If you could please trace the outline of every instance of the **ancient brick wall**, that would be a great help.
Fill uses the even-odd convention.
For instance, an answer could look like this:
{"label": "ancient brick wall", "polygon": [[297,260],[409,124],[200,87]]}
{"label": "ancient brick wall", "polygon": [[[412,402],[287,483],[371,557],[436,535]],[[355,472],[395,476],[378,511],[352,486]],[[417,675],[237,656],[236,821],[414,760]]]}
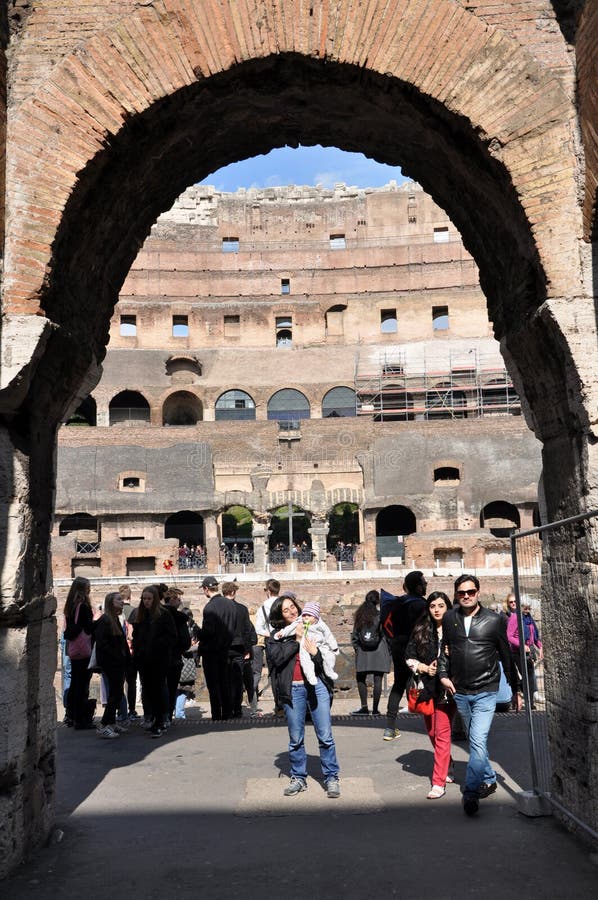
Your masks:
{"label": "ancient brick wall", "polygon": [[[284,0],[278,3],[104,0],[83,4],[20,0],[12,5],[8,69],[7,235],[4,289],[3,367],[9,386],[2,391],[2,522],[7,550],[3,580],[2,623],[20,661],[1,682],[3,716],[0,771],[4,786],[2,866],[15,864],[26,846],[40,843],[52,823],[53,720],[44,693],[55,647],[48,575],[48,541],[52,508],[54,428],[68,407],[90,391],[107,341],[109,320],[122,283],[153,222],[185,187],[232,160],[268,151],[274,143],[331,143],[400,165],[432,193],[464,236],[465,245],[477,263],[495,329],[543,449],[547,514],[552,518],[596,505],[596,452],[595,305],[579,200],[585,188],[576,99],[566,71],[569,46],[553,26],[552,9],[564,3],[465,3],[443,0],[367,3]],[[547,703],[553,734],[576,734],[570,748],[557,746],[566,795],[596,829],[596,778],[590,778],[583,794],[569,785],[596,755],[589,672],[596,670],[595,641],[584,663],[564,671],[557,695]],[[558,636],[563,658],[577,654],[582,592],[571,597],[571,616]],[[595,550],[567,541],[561,549],[583,587]],[[585,116],[587,159],[592,155],[592,101]],[[587,235],[596,187],[591,182],[586,211]],[[589,597],[590,621],[595,621],[595,598]],[[562,697],[576,698],[565,715]]]}
{"label": "ancient brick wall", "polygon": [[577,78],[581,115],[581,126],[585,152],[586,179],[585,184],[584,222],[586,236],[595,241],[598,228],[597,208],[598,202],[598,57],[596,50],[598,43],[598,3],[593,0],[586,4],[578,33],[577,54]]}

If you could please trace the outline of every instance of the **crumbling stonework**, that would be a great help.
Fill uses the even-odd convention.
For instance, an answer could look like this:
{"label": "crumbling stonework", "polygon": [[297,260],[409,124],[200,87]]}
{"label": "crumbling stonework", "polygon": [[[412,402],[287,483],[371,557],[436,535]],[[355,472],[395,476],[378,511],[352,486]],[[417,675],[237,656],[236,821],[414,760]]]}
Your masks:
{"label": "crumbling stonework", "polygon": [[[535,0],[531,18],[520,0],[494,4],[433,0],[368,3],[284,0],[280,3],[182,0],[78,3],[12,3],[8,46],[5,259],[2,299],[5,321],[22,315],[47,320],[48,328],[29,331],[22,367],[0,391],[3,435],[2,530],[10,535],[3,563],[1,623],[6,646],[15,647],[12,631],[27,630],[27,654],[13,656],[26,671],[27,691],[17,665],[1,683],[2,707],[10,709],[6,735],[28,722],[28,740],[0,743],[4,827],[14,836],[0,865],[10,867],[47,832],[52,814],[52,721],[37,715],[53,631],[53,607],[46,602],[55,427],[91,388],[89,380],[104,356],[110,319],[121,285],[154,221],[185,188],[226,163],[286,144],[332,143],[401,166],[445,208],[477,264],[495,332],[537,438],[542,442],[546,509],[549,520],[597,506],[596,437],[597,404],[594,262],[589,241],[595,216],[595,106],[592,82],[596,0],[585,0],[578,30],[567,26],[572,4]],[[567,668],[547,699],[552,735],[576,733],[572,747],[553,746],[560,779],[554,789],[596,828],[598,779],[592,776],[584,793],[573,790],[571,771],[595,770],[596,750],[590,680],[596,668],[596,640],[582,663]],[[575,593],[568,623],[551,636],[550,652],[577,660],[581,629],[596,623],[596,597]],[[561,552],[572,561],[572,579],[585,586],[596,555],[590,546],[563,541]],[[580,595],[592,614],[582,620],[575,615]]]}

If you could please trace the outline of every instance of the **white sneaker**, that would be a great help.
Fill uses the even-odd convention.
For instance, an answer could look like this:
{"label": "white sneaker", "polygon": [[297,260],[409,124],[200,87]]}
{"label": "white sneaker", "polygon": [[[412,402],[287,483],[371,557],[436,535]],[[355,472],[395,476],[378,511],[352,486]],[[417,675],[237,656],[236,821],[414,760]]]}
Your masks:
{"label": "white sneaker", "polygon": [[104,739],[112,739],[120,737],[117,731],[112,725],[107,725],[102,728],[98,730],[98,736]]}
{"label": "white sneaker", "polygon": [[118,733],[127,733],[129,729],[129,724],[128,720],[124,719],[118,723],[118,720],[114,726],[114,730]]}

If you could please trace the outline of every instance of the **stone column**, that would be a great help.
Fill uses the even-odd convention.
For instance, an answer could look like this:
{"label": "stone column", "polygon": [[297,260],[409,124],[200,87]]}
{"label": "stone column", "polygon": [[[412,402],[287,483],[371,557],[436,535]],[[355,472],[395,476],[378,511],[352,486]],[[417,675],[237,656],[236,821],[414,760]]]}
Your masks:
{"label": "stone column", "polygon": [[269,528],[271,519],[271,515],[267,515],[258,519],[254,518],[252,524],[253,549],[254,555],[254,567],[256,572],[265,572],[268,559],[268,547],[270,532]]}
{"label": "stone column", "polygon": [[327,557],[327,538],[329,531],[329,523],[327,519],[317,519],[313,518],[311,527],[307,530],[311,534],[313,558],[318,565],[325,566]]}
{"label": "stone column", "polygon": [[220,555],[219,551],[220,541],[217,518],[216,514],[212,512],[202,513],[204,522],[204,542],[206,551],[207,563],[207,569],[209,573],[217,573],[220,561]]}
{"label": "stone column", "polygon": [[377,568],[376,547],[376,511],[371,511],[367,510],[363,512],[363,527],[362,536],[364,556],[368,568]]}
{"label": "stone column", "polygon": [[53,825],[55,794],[55,741],[56,707],[53,682],[57,659],[56,602],[49,590],[48,549],[52,503],[52,482],[55,432],[53,428],[36,429],[34,441],[19,431],[14,440],[8,429],[0,428],[0,544],[4,549],[1,574],[0,642],[0,782],[3,787],[0,808],[0,878],[21,861],[24,853],[44,843]]}

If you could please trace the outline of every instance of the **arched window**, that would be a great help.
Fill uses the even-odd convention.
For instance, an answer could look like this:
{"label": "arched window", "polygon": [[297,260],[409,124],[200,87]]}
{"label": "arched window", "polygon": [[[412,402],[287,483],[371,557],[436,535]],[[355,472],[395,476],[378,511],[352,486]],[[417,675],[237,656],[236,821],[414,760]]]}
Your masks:
{"label": "arched window", "polygon": [[220,395],[215,405],[215,417],[216,421],[227,420],[255,420],[256,416],[254,399],[247,393],[240,390],[230,390]]}
{"label": "arched window", "polygon": [[322,417],[348,417],[356,415],[356,398],[355,391],[347,387],[335,387],[326,393],[322,402]]}
{"label": "arched window", "polygon": [[511,414],[519,415],[521,411],[519,398],[514,388],[505,372],[505,377],[490,380],[482,387],[482,414],[487,415],[496,414],[500,415]]}
{"label": "arched window", "polygon": [[164,527],[164,538],[175,538],[179,541],[179,545],[186,544],[190,546],[203,546],[204,540],[204,526],[203,517],[198,513],[188,510],[184,510],[171,515],[165,520]]}
{"label": "arched window", "polygon": [[201,364],[195,356],[189,355],[179,355],[169,357],[166,361],[165,366],[166,374],[171,377],[176,381],[187,381],[191,383],[195,377],[202,375],[202,368]]}
{"label": "arched window", "polygon": [[293,422],[310,417],[310,407],[309,402],[305,396],[300,392],[294,389],[283,389],[276,392],[268,401],[267,416],[269,420],[275,420],[281,422]]}
{"label": "arched window", "polygon": [[480,527],[489,529],[495,537],[507,537],[516,529],[520,528],[520,517],[519,512],[515,506],[505,501],[494,501],[484,506],[480,514]]}
{"label": "arched window", "polygon": [[[289,508],[287,504],[273,511],[270,526],[269,553],[269,561],[273,564],[285,564],[291,555],[293,560],[300,563],[311,563],[311,537],[309,533],[311,522],[309,514],[298,506],[291,505],[292,517],[291,536],[289,532]],[[289,546],[289,537],[292,541]]]}
{"label": "arched window", "polygon": [[440,383],[432,390],[427,391],[426,396],[426,419],[442,419],[463,418],[467,417],[465,392],[453,389],[450,383]]}
{"label": "arched window", "polygon": [[346,502],[342,502],[335,505],[330,511],[328,516],[329,526],[329,532],[327,538],[327,548],[339,562],[352,564],[355,560],[355,551],[360,542],[359,525],[359,510],[357,504]]}
{"label": "arched window", "polygon": [[376,517],[376,533],[377,555],[379,560],[387,558],[404,561],[405,556],[404,549],[404,536],[414,533],[417,527],[415,514],[408,508],[400,505],[392,505],[381,510]]}
{"label": "arched window", "polygon": [[185,391],[180,391],[170,395],[165,401],[162,413],[163,425],[168,426],[192,426],[203,419],[203,409],[201,401],[192,393]]}
{"label": "arched window", "polygon": [[374,400],[376,413],[373,420],[377,422],[396,421],[409,421],[414,419],[413,409],[414,405],[413,396],[399,385],[394,384],[385,384],[380,391],[378,398]]}
{"label": "arched window", "polygon": [[126,390],[113,397],[109,405],[109,425],[129,423],[150,422],[150,407],[148,402],[140,392]]}
{"label": "arched window", "polygon": [[234,504],[223,511],[222,518],[222,542],[220,550],[221,562],[234,565],[245,565],[254,563],[252,530],[253,522],[253,514],[248,508]]}
{"label": "arched window", "polygon": [[347,308],[347,305],[338,304],[329,308],[325,313],[326,331],[326,335],[330,337],[342,336],[344,332],[344,328],[343,315]]}
{"label": "arched window", "polygon": [[91,395],[84,399],[76,410],[65,423],[70,426],[96,426],[97,422],[96,401]]}
{"label": "arched window", "polygon": [[59,536],[65,536],[72,533],[87,532],[91,538],[92,533],[97,539],[99,532],[99,525],[98,518],[86,513],[79,512],[63,518],[59,526]]}

